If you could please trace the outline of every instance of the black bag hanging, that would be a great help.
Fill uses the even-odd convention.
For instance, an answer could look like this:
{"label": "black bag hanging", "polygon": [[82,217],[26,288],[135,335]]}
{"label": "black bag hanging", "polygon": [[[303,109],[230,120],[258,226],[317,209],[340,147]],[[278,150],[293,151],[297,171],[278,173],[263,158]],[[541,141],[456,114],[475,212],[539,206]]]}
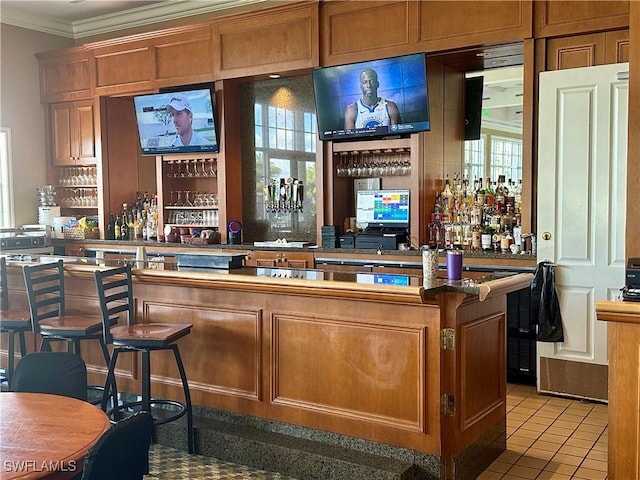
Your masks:
{"label": "black bag hanging", "polygon": [[564,338],[560,308],[555,287],[555,264],[548,262],[540,262],[537,266],[531,286],[531,312],[533,321],[538,325],[537,337],[537,341],[546,342],[563,342]]}

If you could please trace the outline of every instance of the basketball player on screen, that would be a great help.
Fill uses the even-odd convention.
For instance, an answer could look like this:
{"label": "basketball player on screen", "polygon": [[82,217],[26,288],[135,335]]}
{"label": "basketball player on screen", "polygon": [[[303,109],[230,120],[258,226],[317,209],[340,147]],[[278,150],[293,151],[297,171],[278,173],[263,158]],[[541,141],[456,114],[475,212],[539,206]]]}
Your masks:
{"label": "basketball player on screen", "polygon": [[362,93],[362,98],[353,103],[348,105],[345,112],[345,129],[372,128],[383,126],[395,125],[400,123],[400,115],[399,110],[395,102],[378,97],[377,93],[379,85],[378,77],[376,71],[370,68],[367,68],[360,73],[360,86]]}

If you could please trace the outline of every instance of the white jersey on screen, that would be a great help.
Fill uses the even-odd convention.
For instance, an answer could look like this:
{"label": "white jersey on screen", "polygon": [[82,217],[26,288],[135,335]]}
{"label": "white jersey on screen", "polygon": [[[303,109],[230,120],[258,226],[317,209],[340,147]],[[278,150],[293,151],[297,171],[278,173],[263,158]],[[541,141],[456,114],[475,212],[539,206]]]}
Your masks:
{"label": "white jersey on screen", "polygon": [[377,103],[370,107],[364,104],[360,98],[356,103],[356,113],[355,128],[372,128],[380,126],[386,126],[390,125],[390,117],[386,100],[379,98]]}

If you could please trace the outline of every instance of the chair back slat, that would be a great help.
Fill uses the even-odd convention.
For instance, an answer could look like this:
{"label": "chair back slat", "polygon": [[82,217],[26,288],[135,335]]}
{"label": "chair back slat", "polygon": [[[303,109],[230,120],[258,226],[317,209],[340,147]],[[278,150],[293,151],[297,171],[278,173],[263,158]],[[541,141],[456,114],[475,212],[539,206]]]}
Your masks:
{"label": "chair back slat", "polygon": [[111,319],[118,317],[123,313],[126,317],[127,326],[133,324],[134,320],[134,304],[132,288],[132,280],[131,267],[128,265],[125,266],[103,270],[98,270],[94,272],[97,291],[102,317],[104,342],[108,344],[112,343],[112,338],[110,330]]}
{"label": "chair back slat", "polygon": [[42,319],[65,315],[64,276],[63,262],[61,259],[56,262],[33,265],[24,265],[23,272],[34,332],[36,334],[40,333],[39,323]]}

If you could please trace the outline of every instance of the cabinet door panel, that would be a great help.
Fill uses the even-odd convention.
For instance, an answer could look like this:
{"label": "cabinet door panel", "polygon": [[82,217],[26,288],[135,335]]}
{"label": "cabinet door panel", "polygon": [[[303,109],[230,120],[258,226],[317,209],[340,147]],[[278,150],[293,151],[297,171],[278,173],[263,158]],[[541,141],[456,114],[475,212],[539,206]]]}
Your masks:
{"label": "cabinet door panel", "polygon": [[41,101],[46,102],[70,100],[85,98],[91,97],[91,85],[90,62],[88,57],[84,54],[68,57],[60,57],[55,55],[43,54],[38,54],[40,73]]}
{"label": "cabinet door panel", "polygon": [[82,105],[77,107],[77,126],[79,138],[78,139],[78,148],[77,157],[81,163],[94,163],[96,159],[95,143],[95,135],[94,112],[93,105]]}
{"label": "cabinet door panel", "polygon": [[584,67],[604,64],[605,41],[604,34],[594,34],[550,39],[547,44],[547,70],[559,70],[563,69]]}
{"label": "cabinet door panel", "polygon": [[629,32],[629,29],[620,30],[605,32],[605,64],[618,63],[622,63],[629,62],[630,55],[629,52],[630,47],[629,36]]}
{"label": "cabinet door panel", "polygon": [[545,37],[567,35],[592,31],[600,31],[618,28],[623,28],[629,25],[629,1],[599,1],[593,0],[585,1],[563,0],[546,0],[544,1],[535,1],[535,37]]}
{"label": "cabinet door panel", "polygon": [[53,160],[54,165],[73,165],[76,161],[72,158],[71,141],[71,106],[66,103],[61,105],[53,105],[51,109],[51,126],[52,138]]}
{"label": "cabinet door panel", "polygon": [[186,84],[209,81],[213,81],[213,68],[212,37],[210,28],[202,28],[198,31],[163,38],[154,45],[154,51],[156,66],[155,80],[162,85],[174,85],[182,83]]}
{"label": "cabinet door panel", "polygon": [[252,17],[222,22],[214,27],[214,37],[219,54],[214,56],[214,61],[218,62],[216,69],[222,78],[268,73],[281,70],[292,70],[315,67],[318,63],[318,41],[317,36],[318,14],[317,5],[305,6],[300,8],[272,11]]}
{"label": "cabinet door panel", "polygon": [[482,2],[472,1],[419,1],[419,25],[418,42],[428,42],[428,51],[441,50],[477,44],[517,40],[531,37],[532,27],[532,2],[527,0]]}
{"label": "cabinet door panel", "polygon": [[101,50],[96,51],[95,59],[96,81],[96,93],[103,94],[133,91],[151,87],[153,68],[149,45],[136,47],[127,45],[127,49],[113,52],[111,48],[105,51]]}

